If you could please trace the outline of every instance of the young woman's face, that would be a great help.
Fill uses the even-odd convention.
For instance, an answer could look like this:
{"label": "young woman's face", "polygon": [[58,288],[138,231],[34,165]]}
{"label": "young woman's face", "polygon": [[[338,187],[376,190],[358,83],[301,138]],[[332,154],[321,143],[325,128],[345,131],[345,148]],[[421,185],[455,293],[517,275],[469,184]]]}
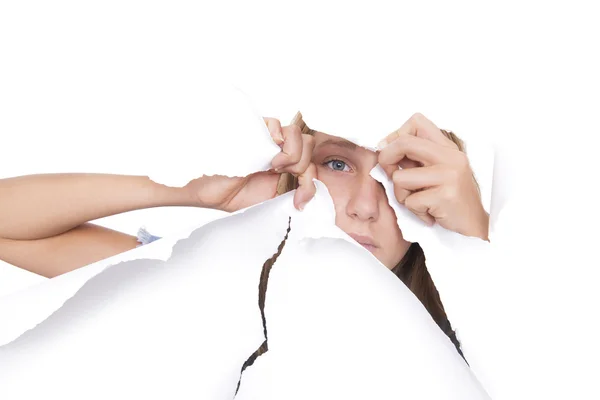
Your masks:
{"label": "young woman's face", "polygon": [[317,167],[317,178],[326,185],[334,202],[336,213],[336,225],[370,251],[382,263],[391,270],[401,260],[408,250],[410,243],[404,240],[401,232],[397,225],[395,213],[389,204],[382,185],[370,176],[370,172],[377,163],[377,154],[354,144],[344,139],[319,132],[315,132],[315,139],[316,144],[313,154],[313,161]]}

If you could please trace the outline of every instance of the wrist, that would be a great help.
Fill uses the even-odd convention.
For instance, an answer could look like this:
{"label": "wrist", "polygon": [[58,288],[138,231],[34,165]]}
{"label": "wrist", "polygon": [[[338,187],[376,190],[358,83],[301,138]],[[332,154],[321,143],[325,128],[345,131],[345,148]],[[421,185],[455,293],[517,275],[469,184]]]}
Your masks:
{"label": "wrist", "polygon": [[172,187],[157,183],[148,179],[151,186],[150,192],[151,202],[153,203],[152,207],[173,206],[203,207],[187,187]]}

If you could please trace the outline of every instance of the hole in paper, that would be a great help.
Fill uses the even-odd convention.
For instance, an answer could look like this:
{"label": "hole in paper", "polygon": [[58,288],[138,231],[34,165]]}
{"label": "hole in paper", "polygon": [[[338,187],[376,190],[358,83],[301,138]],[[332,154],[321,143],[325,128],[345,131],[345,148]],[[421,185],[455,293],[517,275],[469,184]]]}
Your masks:
{"label": "hole in paper", "polygon": [[265,261],[261,273],[259,284],[258,301],[261,314],[265,339],[258,349],[252,353],[242,366],[240,376],[235,393],[237,394],[240,386],[243,374],[246,368],[252,365],[258,357],[268,351],[268,339],[266,319],[264,311],[265,302],[269,276],[271,270],[277,259],[281,253],[284,247],[290,231],[291,216],[288,222],[288,228],[284,238],[278,247],[278,250],[272,257]]}

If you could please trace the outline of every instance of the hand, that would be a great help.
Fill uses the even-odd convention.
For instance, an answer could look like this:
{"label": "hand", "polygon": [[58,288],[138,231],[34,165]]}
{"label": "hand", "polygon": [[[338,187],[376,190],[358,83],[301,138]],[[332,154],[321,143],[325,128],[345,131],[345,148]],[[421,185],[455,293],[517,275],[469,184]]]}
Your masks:
{"label": "hand", "polygon": [[245,177],[205,176],[192,181],[185,187],[195,199],[199,207],[212,208],[230,212],[248,207],[276,197],[277,184],[281,174],[285,172],[290,173],[298,177],[299,186],[294,196],[294,206],[301,210],[316,193],[316,187],[312,181],[316,176],[316,166],[311,162],[312,154],[315,144],[314,139],[311,135],[301,134],[300,128],[295,125],[286,126],[282,128],[280,122],[273,118],[264,118],[272,138],[282,151],[275,156],[272,161],[272,170],[255,173]]}
{"label": "hand", "polygon": [[439,128],[421,114],[415,114],[400,128],[380,142],[379,163],[393,181],[396,199],[431,227],[436,222],[445,228],[467,236],[473,236],[488,240],[488,231],[489,217],[482,205],[479,191],[466,155],[455,143],[443,134]]}

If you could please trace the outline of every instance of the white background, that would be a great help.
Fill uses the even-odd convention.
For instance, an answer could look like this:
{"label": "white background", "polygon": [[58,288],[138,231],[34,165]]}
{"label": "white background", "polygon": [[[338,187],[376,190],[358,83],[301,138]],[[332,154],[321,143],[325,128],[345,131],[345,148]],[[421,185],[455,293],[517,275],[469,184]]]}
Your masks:
{"label": "white background", "polygon": [[[439,126],[457,132],[461,137],[493,141],[499,150],[493,208],[512,200],[503,223],[504,234],[518,233],[522,242],[507,268],[507,273],[528,277],[533,299],[538,292],[537,277],[555,290],[556,300],[545,311],[551,318],[539,323],[552,330],[559,326],[566,333],[551,361],[560,364],[562,357],[584,376],[592,376],[590,349],[582,336],[592,338],[590,317],[594,312],[598,262],[595,249],[597,233],[597,161],[599,99],[598,13],[594,2],[508,1],[492,6],[477,2],[264,2],[167,2],[105,1],[100,3],[19,1],[0,4],[0,177],[63,170],[85,164],[86,154],[105,151],[107,172],[127,162],[126,151],[142,141],[168,140],[193,102],[193,92],[217,76],[237,84],[249,94],[262,114],[289,121],[298,109],[316,119],[325,113],[333,120],[355,121],[360,127],[371,121],[377,140],[419,110]],[[99,222],[134,235],[140,225],[154,226],[159,235],[208,217],[200,210],[143,210]],[[1,275],[2,284],[14,289],[29,282],[25,276]],[[178,162],[176,151],[148,163],[161,162],[166,169]],[[181,147],[201,146],[203,131],[196,137],[188,135]],[[236,146],[223,137],[222,147]],[[555,315],[569,315],[568,323]],[[131,167],[143,172],[143,164]],[[581,380],[572,387],[582,389]]]}

